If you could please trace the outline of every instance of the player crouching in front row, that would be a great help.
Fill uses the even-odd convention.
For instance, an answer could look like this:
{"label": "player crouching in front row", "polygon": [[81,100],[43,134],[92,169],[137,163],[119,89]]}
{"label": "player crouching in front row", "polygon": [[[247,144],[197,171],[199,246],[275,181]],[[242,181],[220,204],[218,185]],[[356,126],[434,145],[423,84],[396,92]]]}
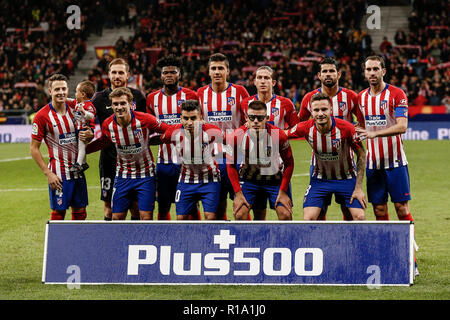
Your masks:
{"label": "player crouching in front row", "polygon": [[[354,220],[365,220],[366,199],[362,187],[365,165],[365,152],[362,144],[357,137],[355,127],[349,122],[331,116],[331,100],[326,94],[318,93],[311,98],[311,112],[313,119],[298,124],[286,132],[289,139],[304,137],[314,151],[314,170],[310,179],[310,183],[305,193],[303,207],[303,220],[317,220],[321,211],[325,209],[334,193],[339,203],[344,203],[349,210]],[[357,154],[357,163],[355,171],[353,151]]]}
{"label": "player crouching in front row", "polygon": [[172,126],[161,138],[162,143],[171,143],[175,146],[178,156],[181,161],[181,166],[180,175],[175,197],[177,220],[185,220],[189,219],[189,214],[195,207],[198,201],[201,201],[204,209],[204,215],[206,220],[215,220],[220,196],[220,172],[218,164],[214,156],[214,144],[222,142],[222,132],[217,126],[205,123],[202,118],[201,107],[197,100],[187,100],[182,103],[180,107],[181,109],[180,124]]}
{"label": "player crouching in front row", "polygon": [[[267,106],[263,101],[255,100],[248,105],[248,110],[246,116],[246,124],[242,126],[226,137],[227,149],[227,171],[235,193],[233,208],[235,220],[250,220],[249,212],[254,202],[256,195],[263,195],[259,198],[265,201],[268,197],[271,208],[275,209],[279,220],[292,220],[292,199],[289,189],[289,185],[294,167],[294,162],[291,148],[286,135],[284,131],[268,123]],[[236,167],[238,160],[240,164],[239,173]]]}
{"label": "player crouching in front row", "polygon": [[155,132],[163,134],[170,126],[158,120],[152,115],[143,112],[131,111],[131,107],[133,96],[128,88],[121,87],[113,90],[109,96],[111,100],[114,114],[105,120],[102,125],[102,136],[87,146],[87,153],[98,151],[114,142],[117,152],[117,165],[112,198],[112,220],[124,220],[133,197],[137,195],[140,216],[140,220],[152,220],[154,207],[156,186],[155,181],[155,167],[149,144],[149,136]]}

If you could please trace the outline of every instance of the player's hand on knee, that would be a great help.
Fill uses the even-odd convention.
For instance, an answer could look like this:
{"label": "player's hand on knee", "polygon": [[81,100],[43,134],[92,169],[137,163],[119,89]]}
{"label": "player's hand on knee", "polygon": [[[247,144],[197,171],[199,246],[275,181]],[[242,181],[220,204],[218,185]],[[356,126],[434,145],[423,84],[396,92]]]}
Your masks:
{"label": "player's hand on knee", "polygon": [[357,199],[360,203],[364,210],[367,206],[367,203],[364,192],[363,191],[361,188],[355,188],[355,189],[350,200],[350,204],[352,204],[354,199]]}
{"label": "player's hand on knee", "polygon": [[235,198],[233,202],[233,210],[235,213],[239,211],[244,206],[245,206],[250,209],[250,205],[245,198],[245,197],[242,192],[243,191],[240,191],[235,194]]}
{"label": "player's hand on knee", "polygon": [[280,204],[284,206],[288,211],[292,216],[292,202],[289,196],[285,191],[281,190],[280,190],[275,203],[275,208]]}

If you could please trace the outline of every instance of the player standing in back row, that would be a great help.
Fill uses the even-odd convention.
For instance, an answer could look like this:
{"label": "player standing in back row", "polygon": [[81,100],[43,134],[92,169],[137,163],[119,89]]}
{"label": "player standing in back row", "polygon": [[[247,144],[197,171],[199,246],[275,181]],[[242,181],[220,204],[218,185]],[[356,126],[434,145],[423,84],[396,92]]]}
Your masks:
{"label": "player standing in back row", "polygon": [[[257,94],[243,100],[241,105],[245,115],[247,112],[249,103],[259,100],[265,103],[267,108],[267,115],[269,116],[268,123],[284,130],[292,127],[300,121],[292,101],[288,98],[274,94],[274,87],[276,83],[276,73],[270,66],[261,66],[256,70],[254,83],[257,90]],[[259,193],[257,195],[252,208],[255,220],[265,220],[266,216],[267,199],[263,198],[263,194]],[[291,194],[291,189],[289,186],[289,191]]]}
{"label": "player standing in back row", "polygon": [[[88,197],[86,180],[83,172],[72,172],[71,168],[76,163],[78,152],[78,137],[86,142],[85,132],[92,130],[78,131],[75,118],[75,100],[67,101],[68,89],[67,83],[68,79],[63,74],[55,74],[48,79],[48,88],[51,98],[51,102],[39,110],[33,120],[30,148],[31,156],[46,176],[48,181],[51,212],[51,220],[64,220],[67,208],[71,207],[72,220],[86,220],[86,207],[88,203]],[[46,143],[49,155],[49,162],[47,166],[39,149],[43,139]]]}
{"label": "player standing in back row", "polygon": [[[188,100],[194,100],[198,101],[197,94],[192,90],[179,86],[179,80],[181,76],[181,70],[182,64],[181,60],[173,55],[169,55],[158,60],[157,65],[161,72],[161,79],[164,87],[147,95],[147,112],[154,115],[163,122],[172,125],[180,124],[181,104]],[[158,220],[171,220],[170,209],[172,202],[175,202],[175,197],[180,171],[180,161],[175,146],[170,143],[164,143],[159,146],[156,169],[157,181],[158,207]],[[194,219],[199,219],[199,213]],[[197,211],[195,207],[193,212]]]}
{"label": "player standing in back row", "polygon": [[[211,84],[198,89],[197,95],[201,104],[203,114],[203,118],[206,123],[210,123],[220,128],[225,134],[227,130],[233,130],[239,128],[245,121],[244,113],[241,108],[241,101],[249,96],[247,91],[243,86],[230,83],[227,80],[230,73],[229,62],[226,56],[220,53],[215,53],[209,58],[208,65],[209,75],[211,78]],[[221,193],[219,205],[216,215],[218,220],[226,220],[227,196],[229,193],[231,199],[235,198],[233,188],[228,177],[226,166],[226,157],[222,144],[217,144],[215,152],[217,161],[218,161],[221,174]]]}
{"label": "player standing in back row", "polygon": [[[333,105],[331,111],[333,117],[343,119],[353,124],[353,115],[357,115],[357,109],[358,103],[357,99],[358,95],[354,91],[340,86],[339,81],[341,74],[338,70],[338,64],[333,58],[327,57],[322,60],[319,65],[319,70],[317,76],[321,83],[321,87],[307,93],[302,100],[299,115],[301,121],[307,121],[311,116],[311,98],[317,93],[323,93],[329,96]],[[340,204],[342,213],[345,220],[352,220],[352,216],[343,202],[342,199],[336,198],[336,202]],[[332,203],[330,198],[327,205],[321,213],[318,220],[325,220],[328,206]],[[314,164],[314,155],[311,161],[311,173],[313,170]]]}
{"label": "player standing in back row", "polygon": [[[108,75],[111,85],[111,87],[95,94],[92,100],[96,110],[96,115],[101,126],[106,119],[114,113],[111,107],[111,102],[109,96],[112,91],[116,88],[127,86],[129,71],[129,66],[123,58],[118,58],[110,61]],[[101,151],[99,162],[99,166],[101,185],[101,200],[104,201],[104,220],[112,220],[111,201],[116,170],[116,150],[113,145]],[[145,97],[140,91],[130,87],[129,89],[133,95],[132,110],[146,112],[146,101]],[[131,219],[139,220],[139,213],[135,202],[130,208]]]}
{"label": "player standing in back row", "polygon": [[360,111],[364,119],[364,123],[360,123],[362,127],[356,129],[361,139],[367,139],[367,184],[368,200],[372,203],[376,220],[389,220],[387,200],[389,194],[394,205],[399,220],[409,220],[413,222],[408,203],[411,199],[409,178],[406,155],[404,151],[401,134],[405,133],[408,125],[408,102],[405,92],[401,89],[384,82],[383,78],[386,73],[384,61],[380,56],[371,56],[365,59],[364,68],[364,75],[370,87],[360,92],[358,99]]}
{"label": "player standing in back row", "polygon": [[[381,56],[368,56],[363,65],[364,75],[370,86],[358,94],[359,109],[365,121],[356,130],[361,139],[367,139],[367,163],[366,168],[368,201],[372,204],[374,213],[377,220],[389,220],[388,207],[388,194],[393,202],[399,220],[406,220],[413,221],[408,202],[411,198],[408,165],[401,135],[406,132],[408,124],[408,101],[405,92],[398,87],[385,83],[383,79],[386,73],[385,63]],[[418,275],[417,262],[414,273]]]}

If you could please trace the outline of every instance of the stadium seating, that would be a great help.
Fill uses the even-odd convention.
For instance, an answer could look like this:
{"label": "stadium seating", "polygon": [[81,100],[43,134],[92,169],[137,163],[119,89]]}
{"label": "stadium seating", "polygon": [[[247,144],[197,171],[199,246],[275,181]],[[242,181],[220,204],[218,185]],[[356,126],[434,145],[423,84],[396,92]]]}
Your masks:
{"label": "stadium seating", "polygon": [[[0,110],[36,110],[47,103],[48,98],[43,90],[44,80],[51,73],[60,72],[70,76],[86,51],[85,42],[90,33],[101,35],[103,26],[110,27],[119,24],[135,26],[135,35],[129,39],[119,39],[115,45],[117,56],[125,57],[130,65],[132,74],[142,76],[142,88],[146,94],[161,87],[158,70],[154,67],[157,58],[171,52],[184,58],[182,85],[194,89],[210,82],[205,65],[210,54],[219,51],[227,54],[231,63],[230,81],[244,85],[252,95],[255,91],[252,80],[254,68],[264,64],[272,65],[279,75],[276,93],[291,98],[298,108],[304,94],[320,85],[316,77],[317,62],[326,56],[333,56],[342,64],[340,85],[359,91],[367,86],[360,67],[364,57],[374,52],[370,37],[360,26],[365,13],[367,1],[289,1],[217,1],[183,0],[179,1],[132,1],[131,5],[106,1],[94,3],[81,1],[85,23],[80,30],[69,30],[64,26],[66,16],[56,16],[50,5],[38,6],[29,1],[17,8],[2,2],[3,16],[0,20],[2,30],[0,52]],[[383,45],[381,53],[386,60],[388,71],[386,81],[406,90],[411,105],[443,105],[449,102],[449,62],[448,5],[445,1],[420,0],[413,3],[413,10],[409,19],[409,33],[399,29],[390,45]],[[108,86],[107,71],[108,55],[85,76],[97,83],[97,91]],[[65,0],[60,6],[68,6]]]}

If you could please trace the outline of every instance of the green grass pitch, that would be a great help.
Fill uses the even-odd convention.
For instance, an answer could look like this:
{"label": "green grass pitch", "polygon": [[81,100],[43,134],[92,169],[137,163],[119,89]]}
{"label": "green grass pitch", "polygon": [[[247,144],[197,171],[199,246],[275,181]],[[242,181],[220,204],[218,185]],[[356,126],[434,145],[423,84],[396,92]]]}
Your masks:
{"label": "green grass pitch", "polygon": [[[45,232],[45,226],[50,214],[46,179],[29,155],[29,144],[0,144],[0,300],[49,300],[81,299],[94,300],[117,299],[194,300],[243,300],[299,300],[346,299],[350,300],[407,299],[438,300],[450,298],[450,160],[450,141],[406,141],[405,146],[411,179],[411,190],[413,199],[410,203],[412,214],[415,220],[416,240],[420,248],[417,254],[420,273],[412,287],[382,287],[378,289],[364,287],[298,286],[221,286],[215,285],[149,286],[101,285],[81,285],[79,289],[71,289],[63,285],[46,285],[41,283]],[[294,220],[302,220],[302,199],[309,180],[308,175],[311,150],[305,141],[291,141],[295,159],[295,169],[292,181],[294,204]],[[99,199],[98,154],[88,155],[90,169],[86,172],[90,204],[87,209],[89,220],[103,220],[103,204]],[[327,220],[343,220],[339,207],[333,202],[327,216]],[[366,213],[368,220],[375,220],[370,206]],[[390,204],[390,219],[397,219],[392,205]],[[267,220],[276,220],[274,212],[270,210]],[[232,219],[231,202],[229,202],[228,217]],[[47,154],[46,145],[41,145],[42,154]],[[176,217],[172,207],[172,218]]]}

